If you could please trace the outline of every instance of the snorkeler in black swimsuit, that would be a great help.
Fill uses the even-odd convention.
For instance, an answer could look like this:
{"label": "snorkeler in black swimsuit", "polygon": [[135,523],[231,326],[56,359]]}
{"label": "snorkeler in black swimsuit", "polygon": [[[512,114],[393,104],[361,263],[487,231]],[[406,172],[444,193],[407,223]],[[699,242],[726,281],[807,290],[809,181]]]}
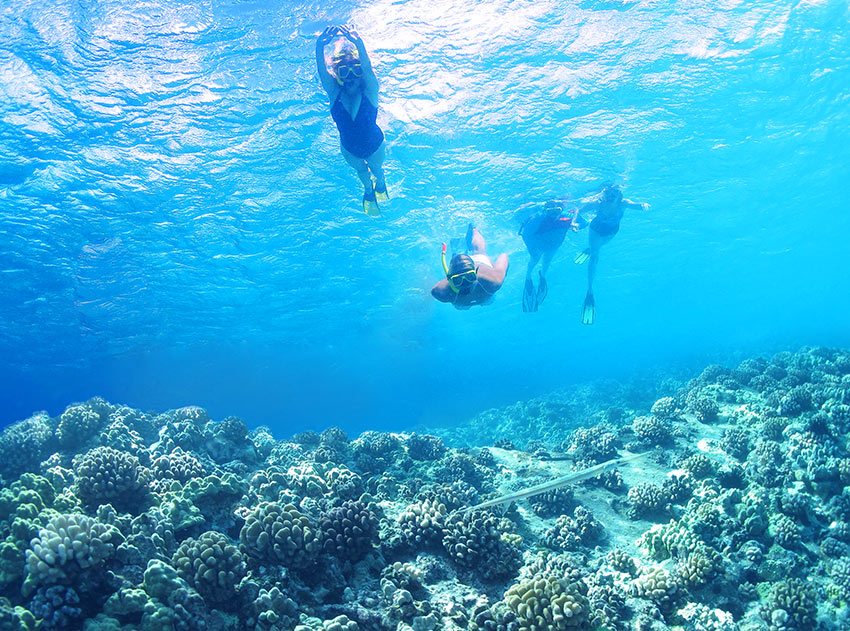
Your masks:
{"label": "snorkeler in black swimsuit", "polygon": [[341,146],[347,151],[361,160],[366,160],[379,149],[384,140],[384,134],[376,122],[377,108],[366,99],[361,99],[360,106],[354,120],[340,100],[341,90],[331,109],[331,115],[337,126],[340,136]]}
{"label": "snorkeler in black swimsuit", "polygon": [[[364,187],[363,208],[368,215],[380,215],[377,201],[389,201],[383,169],[384,153],[384,135],[376,123],[378,94],[378,83],[364,45],[357,33],[344,26],[330,26],[325,29],[316,41],[316,63],[321,82],[332,103],[331,114],[339,130],[342,156],[356,171]],[[326,60],[324,48],[337,38],[336,51],[330,60]]]}
{"label": "snorkeler in black swimsuit", "polygon": [[[581,226],[577,217],[575,208],[568,208],[566,199],[552,199],[543,204],[541,209],[526,218],[520,227],[519,232],[527,248],[530,257],[527,270],[522,302],[523,312],[536,312],[549,293],[546,276],[550,263],[570,230],[577,231]],[[536,265],[543,259],[539,273],[539,286],[535,288],[532,273]]]}
{"label": "snorkeler in black swimsuit", "polygon": [[612,239],[618,232],[625,210],[632,208],[645,210],[649,208],[648,204],[634,202],[623,198],[621,186],[617,185],[608,185],[602,191],[597,199],[584,205],[579,211],[579,216],[595,212],[595,216],[589,224],[589,247],[575,257],[575,262],[580,264],[589,261],[588,274],[588,286],[582,313],[582,324],[593,324],[595,319],[595,300],[592,287],[601,247]]}

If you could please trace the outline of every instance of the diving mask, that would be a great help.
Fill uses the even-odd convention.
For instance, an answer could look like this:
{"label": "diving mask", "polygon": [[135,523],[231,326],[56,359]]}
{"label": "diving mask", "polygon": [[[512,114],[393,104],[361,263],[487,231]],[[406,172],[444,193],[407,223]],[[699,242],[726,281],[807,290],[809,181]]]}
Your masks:
{"label": "diving mask", "polygon": [[477,271],[475,268],[466,270],[455,274],[450,274],[449,268],[446,259],[446,244],[442,243],[442,256],[441,258],[443,267],[449,286],[454,293],[458,294],[467,292],[477,280]]}
{"label": "diving mask", "polygon": [[342,64],[337,67],[337,73],[340,79],[344,81],[350,78],[358,78],[362,77],[363,73],[362,67],[360,63],[351,63],[347,64]]}

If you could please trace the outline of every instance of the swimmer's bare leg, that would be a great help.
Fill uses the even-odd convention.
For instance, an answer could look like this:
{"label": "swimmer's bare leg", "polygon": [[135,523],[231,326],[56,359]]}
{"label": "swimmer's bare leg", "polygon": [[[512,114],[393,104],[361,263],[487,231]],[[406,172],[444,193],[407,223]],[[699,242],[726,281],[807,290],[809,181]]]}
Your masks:
{"label": "swimmer's bare leg", "polygon": [[601,247],[610,241],[614,235],[601,236],[592,229],[589,232],[589,244],[590,256],[588,268],[588,293],[592,293],[592,286],[595,276]]}
{"label": "swimmer's bare leg", "polygon": [[471,224],[470,223],[467,234],[467,245],[470,249],[472,254],[486,254],[486,244],[483,237],[476,227]]}
{"label": "swimmer's bare leg", "polygon": [[366,161],[368,168],[375,177],[375,189],[379,191],[384,191],[386,188],[385,176],[383,168],[383,164],[385,157],[385,143],[382,142],[378,149],[366,159]]}
{"label": "swimmer's bare leg", "polygon": [[373,191],[371,178],[367,162],[361,158],[355,156],[344,148],[341,147],[342,154],[347,163],[356,171],[359,178],[364,187],[364,195],[372,195]]}

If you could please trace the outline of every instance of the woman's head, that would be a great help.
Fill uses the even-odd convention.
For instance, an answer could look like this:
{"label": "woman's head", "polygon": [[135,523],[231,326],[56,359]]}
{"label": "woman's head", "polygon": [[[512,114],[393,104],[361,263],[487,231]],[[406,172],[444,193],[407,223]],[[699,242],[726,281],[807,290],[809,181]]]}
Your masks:
{"label": "woman's head", "polygon": [[551,216],[559,216],[564,210],[564,203],[560,200],[547,200],[544,205],[544,212]]}
{"label": "woman's head", "polygon": [[623,199],[622,189],[620,185],[616,184],[609,184],[603,189],[602,194],[604,200],[608,202],[618,202]]}
{"label": "woman's head", "polygon": [[477,278],[477,275],[474,262],[470,256],[465,254],[456,254],[452,258],[448,267],[447,278],[453,290],[461,294],[468,293]]}
{"label": "woman's head", "polygon": [[340,86],[355,84],[359,81],[362,76],[362,67],[356,49],[348,47],[341,47],[333,54],[331,61],[331,70]]}

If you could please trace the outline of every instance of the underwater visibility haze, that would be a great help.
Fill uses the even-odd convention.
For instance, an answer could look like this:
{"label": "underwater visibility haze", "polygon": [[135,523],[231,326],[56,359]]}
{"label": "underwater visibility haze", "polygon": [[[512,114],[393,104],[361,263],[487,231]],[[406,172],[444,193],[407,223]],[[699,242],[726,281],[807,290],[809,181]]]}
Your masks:
{"label": "underwater visibility haze", "polygon": [[[218,418],[234,414],[255,425],[319,429],[332,420],[352,429],[396,428],[449,415],[458,419],[571,383],[681,366],[696,370],[708,362],[815,345],[846,345],[848,196],[848,8],[842,2],[423,2],[51,2],[11,1],[2,13],[0,161],[0,328],[2,423],[13,422],[40,408],[57,415],[67,404],[98,395],[148,410],[200,404]],[[362,215],[359,181],[343,160],[313,59],[314,38],[327,24],[355,23],[370,53],[380,85],[379,122],[386,135],[386,170],[391,199],[379,218]],[[618,236],[602,250],[596,284],[597,322],[580,325],[586,271],[571,260],[587,244],[587,231],[569,236],[549,269],[549,297],[536,314],[521,313],[526,251],[517,233],[516,208],[555,197],[586,198],[608,182],[622,183],[626,197],[650,204],[649,212],[627,211]],[[504,286],[491,305],[461,313],[430,298],[429,289],[442,275],[439,243],[462,236],[469,221],[481,228],[492,254],[507,253],[512,261]],[[446,389],[459,394],[448,407],[433,404]]]}
{"label": "underwater visibility haze", "polygon": [[[850,9],[845,1],[453,0],[299,1],[5,0],[0,18],[0,631],[836,631],[850,628],[850,347],[849,311]],[[332,24],[356,26],[379,83],[377,123],[383,131],[388,194],[377,216],[364,214],[362,183],[343,157],[326,93],[342,90],[316,70],[316,37]],[[545,275],[526,277],[534,209],[602,209],[617,184],[630,201],[615,238],[582,257],[611,227],[600,210],[587,230],[569,232],[554,214],[546,219],[567,234]],[[461,288],[487,289],[487,270],[451,272],[441,259],[441,244],[458,251],[470,224],[478,228],[493,259],[504,252],[511,259],[504,282],[488,304],[462,311],[433,297],[460,300]],[[350,76],[369,70],[348,59]],[[590,302],[587,269],[596,270]]]}

